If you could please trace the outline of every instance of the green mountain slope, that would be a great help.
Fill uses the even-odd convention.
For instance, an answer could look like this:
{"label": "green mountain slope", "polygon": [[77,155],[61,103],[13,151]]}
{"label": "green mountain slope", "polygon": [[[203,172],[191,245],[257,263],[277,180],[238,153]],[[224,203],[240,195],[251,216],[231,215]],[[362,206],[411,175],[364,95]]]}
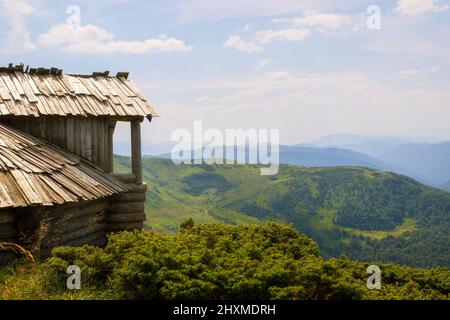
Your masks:
{"label": "green mountain slope", "polygon": [[[191,217],[198,223],[219,221],[233,224],[246,223],[258,223],[268,220],[291,223],[300,231],[312,237],[319,245],[324,256],[335,256],[344,253],[352,258],[368,261],[387,261],[416,266],[450,266],[449,234],[450,226],[450,194],[423,185],[407,177],[360,167],[308,168],[289,166],[281,166],[279,174],[272,176],[261,176],[258,166],[242,165],[238,166],[174,165],[170,160],[146,158],[144,162],[144,179],[149,185],[147,199],[148,225],[156,229],[172,231],[184,220]],[[116,172],[129,170],[129,159],[125,157],[116,157]]]}

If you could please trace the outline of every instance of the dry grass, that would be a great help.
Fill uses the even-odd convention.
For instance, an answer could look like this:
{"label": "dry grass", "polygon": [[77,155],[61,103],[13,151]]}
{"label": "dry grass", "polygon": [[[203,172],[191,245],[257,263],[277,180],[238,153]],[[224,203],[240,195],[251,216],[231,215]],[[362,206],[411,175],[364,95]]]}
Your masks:
{"label": "dry grass", "polygon": [[35,263],[35,259],[33,255],[30,251],[19,245],[14,243],[0,242],[0,252],[3,251],[9,251],[17,255],[22,255],[29,259],[33,264]]}

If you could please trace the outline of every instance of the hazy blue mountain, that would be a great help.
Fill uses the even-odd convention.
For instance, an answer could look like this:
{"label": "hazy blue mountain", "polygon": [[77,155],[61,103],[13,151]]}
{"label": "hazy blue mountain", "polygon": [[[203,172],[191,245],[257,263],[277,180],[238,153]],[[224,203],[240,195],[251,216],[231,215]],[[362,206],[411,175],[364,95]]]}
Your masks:
{"label": "hazy blue mountain", "polygon": [[[354,151],[336,148],[322,148],[302,146],[298,145],[294,146],[284,145],[279,145],[280,157],[280,163],[304,166],[363,166],[378,169],[382,169],[388,166],[388,165],[377,159]],[[227,155],[225,147],[221,147],[223,148],[224,159],[236,159],[236,156],[232,157]],[[166,153],[156,156],[162,158],[170,158],[170,153]],[[191,150],[191,157],[195,158],[195,152]],[[247,153],[247,159],[249,157]]]}
{"label": "hazy blue mountain", "polygon": [[393,163],[400,166],[415,172],[422,177],[431,183],[436,186],[440,186],[450,180],[450,141],[446,142],[432,144],[428,143],[411,143],[398,147],[383,154],[379,158],[383,161]]}
{"label": "hazy blue mountain", "polygon": [[440,186],[441,189],[445,190],[450,192],[450,180],[445,183],[441,185]]}
{"label": "hazy blue mountain", "polygon": [[[172,148],[177,143],[171,142],[151,143],[143,141],[142,144],[142,154],[144,155],[153,156],[161,154],[170,153]],[[131,155],[131,146],[130,142],[114,142],[114,153],[118,155],[129,156]]]}
{"label": "hazy blue mountain", "polygon": [[337,133],[339,134],[335,134],[322,137],[319,138],[308,142],[307,144],[309,144],[319,146],[328,146],[349,145],[356,144],[364,142],[370,139],[372,137],[362,136],[353,134],[341,133]]}
{"label": "hazy blue mountain", "polygon": [[371,156],[376,157],[400,146],[408,143],[431,142],[435,142],[439,141],[439,138],[430,137],[416,138],[412,137],[380,136],[362,136],[350,134],[336,134],[334,135],[327,136],[308,142],[308,145],[312,146],[327,147],[333,147],[350,150],[366,154]]}
{"label": "hazy blue mountain", "polygon": [[393,172],[405,175],[421,181],[425,180],[415,172],[392,163],[385,162],[365,154],[349,150],[337,148],[323,148],[299,146],[280,146],[280,163],[285,164],[289,164],[301,166],[358,166]]}
{"label": "hazy blue mountain", "polygon": [[388,165],[377,159],[370,156],[349,150],[337,148],[321,148],[301,146],[280,146],[280,162],[284,164],[290,164],[304,166],[362,166],[377,169],[383,169],[390,165]]}
{"label": "hazy blue mountain", "polygon": [[337,135],[326,136],[309,142],[308,144],[312,146],[327,147],[332,147],[346,149],[376,157],[384,153],[401,145],[411,142],[411,141],[401,137],[377,137],[361,136],[349,134],[335,134]]}
{"label": "hazy blue mountain", "polygon": [[[355,166],[366,167],[379,170],[395,172],[396,173],[406,175],[421,181],[425,181],[419,175],[412,171],[393,164],[384,162],[376,158],[350,150],[335,148],[326,148],[310,147],[303,145],[296,145],[292,146],[288,145],[279,145],[279,163],[283,164],[287,164],[300,166],[313,167],[323,166],[327,167],[348,166]],[[162,158],[171,158],[170,152],[156,156]],[[224,150],[224,159],[230,159],[230,157],[226,155],[225,148]],[[191,151],[191,157],[194,158],[194,151]],[[246,161],[249,157],[247,153]]]}

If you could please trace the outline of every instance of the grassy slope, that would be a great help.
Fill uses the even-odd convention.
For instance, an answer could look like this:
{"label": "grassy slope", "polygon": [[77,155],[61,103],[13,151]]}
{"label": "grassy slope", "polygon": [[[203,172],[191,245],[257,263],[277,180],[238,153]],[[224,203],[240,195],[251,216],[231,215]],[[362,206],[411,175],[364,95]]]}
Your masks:
{"label": "grassy slope", "polygon": [[[270,220],[294,224],[297,229],[314,238],[319,244],[325,256],[336,256],[343,252],[354,258],[368,260],[373,257],[377,259],[421,266],[440,265],[449,266],[448,249],[448,212],[444,209],[450,207],[450,195],[424,186],[405,177],[364,168],[307,168],[291,166],[282,166],[279,174],[275,176],[261,176],[257,166],[176,166],[169,160],[146,158],[144,162],[144,179],[148,184],[147,204],[148,224],[151,228],[166,232],[174,232],[181,222],[191,217],[198,223],[203,223],[219,221],[233,224],[254,223]],[[116,161],[116,171],[129,171],[129,158],[119,157]],[[439,214],[424,212],[428,202],[441,207]],[[440,225],[439,229],[431,229],[434,220]],[[433,251],[432,245],[436,245],[437,249]],[[428,235],[435,237],[433,241]]]}

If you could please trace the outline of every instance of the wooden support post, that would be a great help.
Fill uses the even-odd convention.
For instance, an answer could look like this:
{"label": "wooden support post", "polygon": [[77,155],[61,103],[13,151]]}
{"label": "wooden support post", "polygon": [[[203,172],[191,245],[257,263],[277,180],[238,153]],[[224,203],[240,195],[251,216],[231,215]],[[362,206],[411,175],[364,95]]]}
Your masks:
{"label": "wooden support post", "polygon": [[142,164],[141,141],[141,132],[140,123],[142,122],[138,119],[131,121],[131,143],[132,165],[132,171],[136,176],[136,184],[142,184]]}
{"label": "wooden support post", "polygon": [[113,146],[113,138],[115,127],[116,122],[114,121],[109,121],[108,124],[108,162],[109,168],[108,172],[111,173],[115,172],[114,171]]}

